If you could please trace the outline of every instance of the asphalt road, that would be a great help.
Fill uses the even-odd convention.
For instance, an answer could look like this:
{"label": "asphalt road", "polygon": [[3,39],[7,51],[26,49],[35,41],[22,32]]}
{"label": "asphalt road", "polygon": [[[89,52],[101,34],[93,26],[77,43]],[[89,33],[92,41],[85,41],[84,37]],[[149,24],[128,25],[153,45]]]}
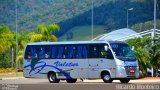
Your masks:
{"label": "asphalt road", "polygon": [[80,80],[79,80],[75,83],[69,84],[71,83],[67,83],[64,81],[59,82],[61,83],[49,83],[47,79],[34,79],[28,78],[30,79],[12,79],[0,80],[0,90],[160,90],[160,82],[159,80],[155,81],[156,80],[152,81],[135,80],[131,80],[130,83],[126,84],[122,84],[118,81],[117,80],[112,83],[103,83],[102,80],[84,80],[84,82],[83,82]]}

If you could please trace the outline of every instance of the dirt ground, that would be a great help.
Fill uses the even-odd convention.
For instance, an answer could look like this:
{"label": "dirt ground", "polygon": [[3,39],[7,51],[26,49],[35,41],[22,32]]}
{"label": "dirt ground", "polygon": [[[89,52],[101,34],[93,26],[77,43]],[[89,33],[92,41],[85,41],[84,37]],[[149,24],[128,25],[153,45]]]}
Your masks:
{"label": "dirt ground", "polygon": [[137,80],[160,80],[160,77],[142,77],[144,78],[140,78]]}

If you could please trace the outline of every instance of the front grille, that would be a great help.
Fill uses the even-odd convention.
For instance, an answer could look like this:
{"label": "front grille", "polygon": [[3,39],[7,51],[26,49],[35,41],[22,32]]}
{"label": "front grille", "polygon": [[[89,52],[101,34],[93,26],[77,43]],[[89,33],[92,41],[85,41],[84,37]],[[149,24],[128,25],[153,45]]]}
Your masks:
{"label": "front grille", "polygon": [[[136,67],[132,66],[125,66],[125,70],[127,75],[131,76],[135,76],[136,74]],[[134,70],[134,72],[130,72],[130,70]]]}

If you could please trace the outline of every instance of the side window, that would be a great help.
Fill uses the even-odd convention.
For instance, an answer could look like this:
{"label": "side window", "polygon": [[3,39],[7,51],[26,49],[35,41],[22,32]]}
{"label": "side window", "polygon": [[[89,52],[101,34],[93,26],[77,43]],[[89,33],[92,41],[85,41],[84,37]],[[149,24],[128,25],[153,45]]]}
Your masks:
{"label": "side window", "polygon": [[90,56],[89,54],[90,58],[99,58],[99,50],[98,45],[90,45],[89,48],[89,52]]}
{"label": "side window", "polygon": [[51,49],[52,54],[51,52],[51,58],[56,59],[54,58],[58,58],[56,56],[58,55],[57,50],[58,52],[57,46],[52,46]]}
{"label": "side window", "polygon": [[27,46],[25,53],[25,58],[28,59],[32,58],[45,59],[43,58],[47,59],[45,58],[50,58],[51,54],[50,56],[51,53],[50,50],[51,52],[50,47],[50,46]]}
{"label": "side window", "polygon": [[106,45],[102,45],[98,48],[100,48],[100,58],[106,58],[107,52],[106,53],[104,46]]}
{"label": "side window", "polygon": [[84,45],[83,48],[83,53],[82,51],[83,55],[82,53],[83,57],[83,58],[87,58],[88,56],[88,50],[87,52],[88,48],[87,50],[87,45]]}
{"label": "side window", "polygon": [[87,54],[88,54],[87,50],[87,46],[85,45],[71,45],[66,48],[68,48],[67,51],[67,58],[72,59],[76,59],[87,58]]}
{"label": "side window", "polygon": [[107,59],[114,59],[113,55],[110,49],[107,51]]}
{"label": "side window", "polygon": [[45,46],[40,46],[39,49],[39,55],[38,55],[40,59],[44,59],[45,57]]}
{"label": "side window", "polygon": [[58,50],[58,57],[56,58],[62,58],[63,54],[62,56],[63,53],[63,50],[64,46],[57,46]]}
{"label": "side window", "polygon": [[45,56],[46,60],[47,58],[51,58],[51,47],[49,46],[45,46]]}
{"label": "side window", "polygon": [[39,51],[37,47],[35,46],[31,46],[31,57],[34,58],[38,58],[39,54],[39,52],[37,51]]}
{"label": "side window", "polygon": [[113,55],[110,49],[109,48],[106,52],[105,49],[105,45],[101,45],[103,46],[100,46],[100,57],[103,58],[110,59],[114,59]]}
{"label": "side window", "polygon": [[68,49],[68,58],[71,59],[73,58],[73,47],[75,46],[69,46]]}
{"label": "side window", "polygon": [[66,59],[68,58],[68,46],[64,46],[63,51],[63,58]]}
{"label": "side window", "polygon": [[31,59],[31,47],[29,46],[26,47],[25,55],[25,59]]}
{"label": "side window", "polygon": [[39,58],[42,59],[46,59],[50,58],[51,55],[49,54],[51,54],[50,51],[51,53],[50,46],[46,45],[42,46],[39,46]]}
{"label": "side window", "polygon": [[77,46],[73,46],[73,58],[76,58],[77,54]]}
{"label": "side window", "polygon": [[77,59],[82,58],[82,45],[78,45],[77,48],[77,53],[76,58],[79,58]]}

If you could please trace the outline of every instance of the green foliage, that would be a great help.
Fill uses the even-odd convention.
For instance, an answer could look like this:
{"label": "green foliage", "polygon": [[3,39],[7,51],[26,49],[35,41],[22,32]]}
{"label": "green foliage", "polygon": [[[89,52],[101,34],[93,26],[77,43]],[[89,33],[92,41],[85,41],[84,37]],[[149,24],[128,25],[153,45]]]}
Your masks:
{"label": "green foliage", "polygon": [[141,47],[140,47],[136,49],[135,52],[136,55],[138,59],[139,63],[140,70],[144,71],[142,72],[145,73],[146,73],[147,68],[150,68],[151,67],[150,60],[150,56],[147,50]]}
{"label": "green foliage", "polygon": [[[15,33],[11,32],[11,30],[6,26],[0,26],[0,42],[1,40],[0,47],[0,67],[7,68],[12,66],[10,65],[15,65],[14,61],[15,62],[17,60],[19,63],[19,65],[17,66],[21,67],[23,56],[23,51],[25,50],[23,50],[27,42],[42,41],[58,41],[57,37],[54,35],[52,34],[55,33],[57,31],[59,31],[60,27],[56,24],[50,24],[46,26],[42,24],[41,24],[37,26],[37,33],[33,32],[30,33],[24,32],[17,33],[17,36]],[[17,48],[18,50],[18,54],[16,59],[15,56],[13,55],[16,55],[16,50],[12,50]],[[18,48],[17,46],[18,44]]]}
{"label": "green foliage", "polygon": [[[92,38],[91,34],[92,36],[91,32],[92,33],[91,25],[86,25],[88,26],[78,26],[71,29],[66,32],[66,34],[65,34],[58,39],[61,41],[78,41],[91,40]],[[104,31],[104,26],[100,25],[94,25],[93,28],[93,38],[97,37],[99,35],[106,33],[105,29]],[[72,33],[73,35],[74,36],[70,39],[67,39],[68,37],[68,33]]]}
{"label": "green foliage", "polygon": [[24,49],[24,45],[25,46],[28,41],[29,43],[29,36],[27,32],[21,32],[17,35],[18,37],[18,47],[20,50]]}
{"label": "green foliage", "polygon": [[1,59],[2,63],[1,65],[4,67],[8,66],[7,65],[3,63],[7,62],[9,61],[7,61],[5,60],[7,57],[7,60],[9,60],[8,59],[9,58],[4,55],[6,55],[8,50],[11,49],[12,46],[14,41],[14,35],[10,30],[8,27],[4,26],[0,26],[0,42],[1,40],[0,47],[0,53],[2,56],[2,61]]}
{"label": "green foliage", "polygon": [[19,50],[18,53],[17,59],[18,61],[22,61],[23,57],[23,50]]}
{"label": "green foliage", "polygon": [[148,67],[149,69],[151,65],[150,62],[150,57],[149,53],[145,47],[147,47],[147,46],[151,41],[149,38],[145,37],[143,38],[139,38],[131,39],[126,41],[130,46],[134,46],[134,51],[139,62],[140,70],[142,70],[145,74]]}
{"label": "green foliage", "polygon": [[[62,35],[64,35],[67,31],[76,26],[83,25],[90,25],[91,23],[91,16],[92,0],[28,0],[17,0],[18,10],[17,14],[18,16],[18,21],[19,31],[34,31],[36,27],[40,23],[45,24],[54,23],[58,23],[61,27],[61,31],[55,34],[59,37]],[[94,24],[97,25],[104,25],[107,32],[117,29],[126,27],[126,12],[128,8],[134,8],[134,10],[129,12],[129,26],[139,23],[145,22],[149,20],[153,20],[153,0],[93,0],[94,12]],[[0,20],[0,24],[6,25],[10,27],[13,31],[15,28],[15,7],[15,3],[17,3],[13,0],[1,0],[0,3],[1,3],[0,12],[1,13]],[[157,11],[157,18],[159,18],[160,16],[159,10],[160,10],[158,6]],[[160,5],[160,1],[158,0],[157,2],[157,6]]]}
{"label": "green foliage", "polygon": [[[151,68],[152,67],[157,70],[158,69],[160,68],[160,40],[159,42],[160,38],[154,39],[152,41],[152,39],[148,37],[145,37],[141,38],[137,38],[125,41],[131,46],[134,46],[135,48],[135,50],[134,50],[139,62],[140,70],[141,70],[145,73],[147,69],[147,68]],[[153,43],[154,40],[154,45]]]}
{"label": "green foliage", "polygon": [[39,24],[36,29],[37,33],[31,33],[31,39],[30,37],[31,40],[29,41],[33,42],[46,41],[58,41],[57,37],[54,35],[52,34],[55,32],[60,30],[60,27],[56,24],[50,24],[46,26],[42,24]]}
{"label": "green foliage", "polygon": [[[134,31],[139,32],[147,30],[153,29],[154,25],[153,20],[150,20],[152,21],[148,21],[143,23],[138,23],[132,26],[131,29],[136,30]],[[156,22],[157,23],[156,28],[160,28],[160,19],[157,19]]]}
{"label": "green foliage", "polygon": [[151,63],[153,66],[153,68],[157,70],[158,69],[160,69],[160,38],[156,38],[158,39],[154,39],[154,45],[150,46],[150,51]]}

